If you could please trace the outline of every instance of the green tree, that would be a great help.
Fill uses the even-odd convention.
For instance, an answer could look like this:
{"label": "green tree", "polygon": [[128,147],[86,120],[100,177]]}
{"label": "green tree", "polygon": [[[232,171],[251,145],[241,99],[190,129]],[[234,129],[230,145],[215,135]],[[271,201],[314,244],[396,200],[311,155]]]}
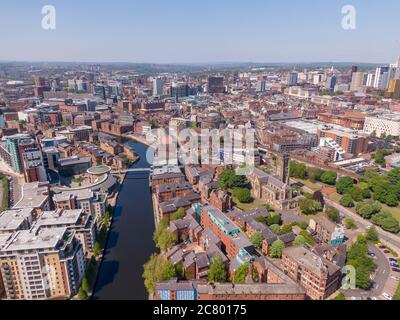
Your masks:
{"label": "green tree", "polygon": [[243,264],[236,270],[233,276],[232,282],[235,284],[244,284],[246,283],[246,279],[249,273],[249,265],[247,264]]}
{"label": "green tree", "polygon": [[226,190],[234,188],[243,188],[247,186],[248,182],[245,176],[240,175],[236,175],[236,172],[232,170],[224,170],[219,176],[219,187],[222,189]]}
{"label": "green tree", "polygon": [[348,229],[355,229],[356,227],[356,225],[353,219],[351,218],[346,218],[344,221],[345,228]]}
{"label": "green tree", "polygon": [[306,165],[302,163],[298,163],[295,161],[291,161],[289,167],[289,172],[291,177],[293,177],[301,179],[306,179],[307,177],[307,169]]}
{"label": "green tree", "polygon": [[302,198],[299,202],[299,206],[302,213],[306,215],[312,215],[322,211],[322,207],[321,203],[313,200],[312,199]]}
{"label": "green tree", "polygon": [[372,242],[376,242],[380,240],[379,239],[378,233],[375,227],[371,227],[367,232],[366,237],[367,240]]}
{"label": "green tree", "polygon": [[303,237],[305,236],[299,235],[295,238],[295,239],[293,243],[294,246],[301,246],[306,244],[307,242],[305,238]]}
{"label": "green tree", "polygon": [[161,252],[165,252],[177,243],[177,239],[176,235],[172,234],[168,229],[164,229],[160,234],[157,240],[156,245],[161,251]]}
{"label": "green tree", "polygon": [[100,255],[102,249],[101,244],[97,241],[94,246],[93,249],[93,254],[96,258],[97,257]]}
{"label": "green tree", "polygon": [[211,261],[210,266],[208,273],[208,281],[212,283],[222,283],[226,282],[227,278],[227,275],[225,265],[220,255],[216,254],[212,257]]}
{"label": "green tree", "polygon": [[336,183],[337,177],[337,173],[332,171],[327,171],[323,173],[321,177],[321,182],[322,182],[326,184],[334,186]]}
{"label": "green tree", "polygon": [[312,168],[308,168],[308,176],[309,180],[313,182],[317,181],[321,181],[321,177],[325,172],[325,171],[319,168],[314,168],[310,167]]}
{"label": "green tree", "polygon": [[381,210],[380,212],[372,217],[372,222],[377,225],[381,227],[384,230],[396,234],[400,232],[400,228],[399,223],[392,215],[391,213],[385,210]]}
{"label": "green tree", "polygon": [[88,280],[86,276],[84,277],[83,277],[81,286],[82,288],[85,292],[89,292],[90,290],[90,288]]}
{"label": "green tree", "polygon": [[337,193],[341,194],[342,196],[349,188],[353,187],[354,183],[353,179],[351,177],[345,176],[347,177],[342,177],[338,180],[336,185]]}
{"label": "green tree", "polygon": [[78,292],[78,300],[88,300],[88,295],[86,291],[81,287]]}
{"label": "green tree", "polygon": [[237,200],[241,203],[250,203],[252,200],[250,190],[246,188],[236,188],[234,189],[233,190],[233,194]]}
{"label": "green tree", "polygon": [[278,240],[272,244],[270,251],[270,257],[273,258],[281,258],[283,251],[285,247],[284,241]]}
{"label": "green tree", "polygon": [[345,207],[350,208],[354,207],[355,204],[354,203],[351,196],[350,195],[346,195],[342,197],[340,201],[340,204]]}
{"label": "green tree", "polygon": [[340,215],[339,211],[335,208],[329,206],[329,207],[326,208],[325,212],[328,218],[332,221],[337,223],[340,222]]}
{"label": "green tree", "polygon": [[278,225],[275,224],[270,226],[271,231],[275,233],[277,235],[279,235],[281,230],[281,227]]}
{"label": "green tree", "polygon": [[172,216],[172,220],[179,220],[183,219],[186,215],[185,209],[183,208],[179,208]]}
{"label": "green tree", "polygon": [[346,190],[346,194],[350,195],[355,202],[360,202],[364,200],[364,197],[361,189],[357,187],[354,186]]}
{"label": "green tree", "polygon": [[251,237],[251,241],[255,248],[260,249],[262,246],[263,237],[261,233],[259,232],[255,232]]}
{"label": "green tree", "polygon": [[177,277],[177,273],[175,268],[170,261],[164,259],[161,255],[153,254],[150,258],[148,262],[144,266],[144,271],[143,275],[145,287],[149,293],[155,293],[155,284],[158,282],[167,281]]}

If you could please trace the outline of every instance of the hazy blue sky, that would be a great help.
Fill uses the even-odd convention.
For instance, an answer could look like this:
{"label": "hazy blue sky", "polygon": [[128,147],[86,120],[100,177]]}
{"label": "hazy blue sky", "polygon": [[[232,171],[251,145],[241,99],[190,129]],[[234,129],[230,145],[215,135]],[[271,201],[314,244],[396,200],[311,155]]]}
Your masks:
{"label": "hazy blue sky", "polygon": [[[400,53],[400,1],[395,0],[116,0],[0,0],[0,60],[92,61],[107,62],[115,61],[169,63],[246,61],[259,62],[301,62],[324,61],[353,62],[394,62]],[[41,7],[47,4],[53,4],[57,10],[57,30],[47,32],[41,28]],[[353,4],[357,10],[357,29],[350,31],[342,30],[342,5]]]}

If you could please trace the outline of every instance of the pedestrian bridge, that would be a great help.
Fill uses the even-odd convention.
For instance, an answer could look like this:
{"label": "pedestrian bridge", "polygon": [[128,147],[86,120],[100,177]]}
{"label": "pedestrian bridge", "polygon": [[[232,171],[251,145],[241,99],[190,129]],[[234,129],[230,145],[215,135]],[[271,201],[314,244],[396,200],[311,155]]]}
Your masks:
{"label": "pedestrian bridge", "polygon": [[151,168],[131,168],[133,169],[129,169],[117,171],[113,171],[112,174],[122,174],[134,172],[139,173],[150,173],[152,171]]}

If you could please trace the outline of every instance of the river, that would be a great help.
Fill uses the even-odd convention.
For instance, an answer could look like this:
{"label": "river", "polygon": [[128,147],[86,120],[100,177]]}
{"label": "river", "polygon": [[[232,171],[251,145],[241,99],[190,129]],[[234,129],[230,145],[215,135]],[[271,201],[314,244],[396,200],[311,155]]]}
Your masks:
{"label": "river", "polygon": [[[114,214],[114,221],[110,231],[104,258],[99,272],[94,291],[93,299],[98,300],[147,300],[148,296],[142,279],[143,265],[156,250],[152,237],[155,228],[151,195],[149,184],[148,174],[129,173],[121,187]],[[140,160],[132,168],[142,168],[150,166],[146,160],[146,152],[148,147],[142,144],[129,142],[134,148],[136,153],[140,155]]]}

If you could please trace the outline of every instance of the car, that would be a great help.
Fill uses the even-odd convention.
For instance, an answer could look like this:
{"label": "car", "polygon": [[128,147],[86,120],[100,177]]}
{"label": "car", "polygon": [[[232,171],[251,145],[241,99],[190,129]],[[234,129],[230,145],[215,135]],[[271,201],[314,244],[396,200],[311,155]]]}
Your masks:
{"label": "car", "polygon": [[382,296],[387,300],[392,300],[392,298],[389,294],[385,293],[383,293]]}
{"label": "car", "polygon": [[392,280],[399,281],[400,281],[400,278],[396,276],[392,276],[390,277]]}
{"label": "car", "polygon": [[374,253],[371,251],[369,251],[368,254],[369,255],[372,257],[375,257],[376,256],[375,253]]}
{"label": "car", "polygon": [[388,254],[392,253],[388,250],[384,250],[384,253]]}
{"label": "car", "polygon": [[398,262],[398,260],[394,258],[389,258],[389,261]]}
{"label": "car", "polygon": [[399,266],[397,262],[392,261],[390,262],[391,266],[396,267],[398,268]]}
{"label": "car", "polygon": [[355,297],[351,297],[351,300],[357,300],[357,298]]}
{"label": "car", "polygon": [[379,248],[382,249],[386,249],[386,246],[382,245],[380,245]]}
{"label": "car", "polygon": [[399,273],[400,273],[400,268],[392,268],[393,271]]}

